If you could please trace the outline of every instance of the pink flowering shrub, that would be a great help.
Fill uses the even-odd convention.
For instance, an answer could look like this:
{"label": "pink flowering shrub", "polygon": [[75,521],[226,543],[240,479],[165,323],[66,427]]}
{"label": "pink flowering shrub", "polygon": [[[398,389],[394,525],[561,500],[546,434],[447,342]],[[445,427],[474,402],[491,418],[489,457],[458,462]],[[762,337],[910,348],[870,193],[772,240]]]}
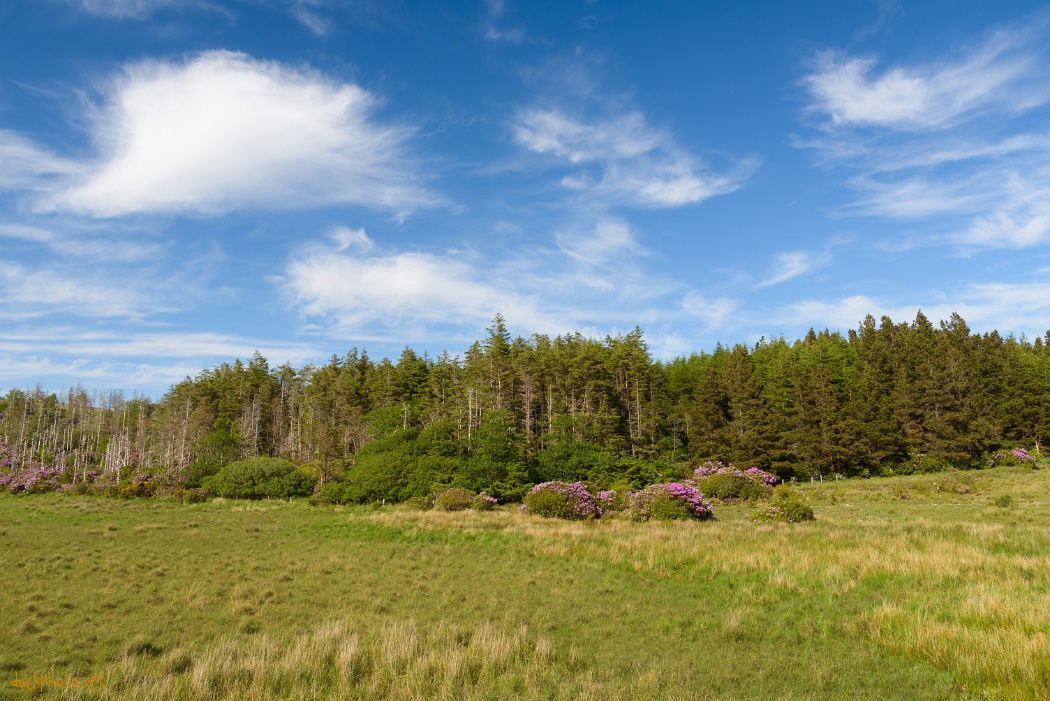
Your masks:
{"label": "pink flowering shrub", "polygon": [[709,497],[717,499],[735,499],[752,500],[768,496],[777,480],[776,476],[754,467],[742,471],[731,464],[725,465],[718,461],[706,461],[693,472],[696,487]]}
{"label": "pink flowering shrub", "polygon": [[558,481],[539,483],[524,496],[522,512],[543,516],[576,520],[585,520],[599,518],[602,514],[602,510],[598,503],[581,482],[569,483]]}
{"label": "pink flowering shrub", "polygon": [[712,508],[710,503],[704,499],[704,495],[694,486],[681,483],[653,484],[639,491],[630,493],[628,497],[629,507],[628,513],[633,519],[642,521],[687,519],[706,520],[713,518]]}
{"label": "pink flowering shrub", "polygon": [[13,494],[26,493],[26,494],[50,492],[59,490],[61,486],[59,479],[65,471],[61,466],[35,466],[18,472],[7,472],[0,475],[0,488],[4,488]]}
{"label": "pink flowering shrub", "polygon": [[484,491],[482,491],[471,500],[471,508],[478,511],[489,511],[494,509],[498,502],[497,499],[489,495]]}
{"label": "pink flowering shrub", "polygon": [[992,468],[1002,465],[1013,466],[1029,466],[1036,469],[1036,458],[1028,453],[1026,449],[1022,448],[1015,448],[1011,450],[1004,449],[997,451],[987,458],[986,463],[987,467]]}
{"label": "pink flowering shrub", "polygon": [[699,479],[718,474],[730,474],[734,476],[742,477],[754,483],[772,487],[777,483],[777,477],[756,467],[752,467],[742,471],[735,467],[731,463],[727,466],[718,461],[706,461],[694,471],[694,478]]}
{"label": "pink flowering shrub", "polygon": [[603,514],[612,512],[625,510],[627,507],[626,493],[622,494],[613,489],[600,491],[596,497],[596,501]]}

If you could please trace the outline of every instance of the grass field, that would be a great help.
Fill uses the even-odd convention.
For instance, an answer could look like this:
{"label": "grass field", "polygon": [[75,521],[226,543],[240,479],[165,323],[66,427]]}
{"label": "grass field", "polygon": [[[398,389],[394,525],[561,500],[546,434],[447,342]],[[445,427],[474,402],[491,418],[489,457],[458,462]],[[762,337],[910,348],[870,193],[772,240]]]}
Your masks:
{"label": "grass field", "polygon": [[304,502],[212,502],[194,505],[51,495],[0,497],[0,660],[4,698],[29,698],[35,692],[9,684],[37,677],[101,678],[106,687],[50,688],[43,695],[56,698],[665,699],[1050,699],[1050,470],[1000,469],[801,486],[816,509],[817,522],[793,525],[755,524],[744,519],[748,506],[715,506],[716,522],[640,524],[613,519],[588,524],[545,520],[507,509],[484,513],[413,512],[400,507],[312,507]]}

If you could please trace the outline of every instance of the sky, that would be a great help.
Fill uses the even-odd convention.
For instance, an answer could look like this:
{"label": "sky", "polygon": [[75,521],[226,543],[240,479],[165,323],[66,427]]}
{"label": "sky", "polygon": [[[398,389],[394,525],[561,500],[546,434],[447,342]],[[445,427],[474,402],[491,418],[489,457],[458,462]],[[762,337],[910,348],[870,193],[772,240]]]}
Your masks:
{"label": "sky", "polygon": [[396,359],[406,345],[420,353],[461,355],[502,314],[512,335],[581,333],[598,339],[640,328],[656,359],[782,336],[791,341],[813,327],[846,333],[867,315],[911,322],[920,308],[935,323],[957,311],[974,331],[1042,337],[1050,320],[1050,5],[967,0],[733,3],[479,0],[447,3],[368,0],[14,0],[0,4],[0,387],[118,389],[160,398],[173,382],[259,350],[273,365],[319,363],[354,348]]}

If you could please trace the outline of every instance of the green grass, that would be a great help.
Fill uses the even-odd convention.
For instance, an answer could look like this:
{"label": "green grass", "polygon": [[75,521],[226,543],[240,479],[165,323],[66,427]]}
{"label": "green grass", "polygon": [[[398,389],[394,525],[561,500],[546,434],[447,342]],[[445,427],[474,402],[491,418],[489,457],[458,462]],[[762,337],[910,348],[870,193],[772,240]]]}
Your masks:
{"label": "green grass", "polygon": [[197,505],[60,496],[0,497],[0,661],[4,698],[27,698],[31,693],[7,685],[14,677],[104,675],[106,691],[49,689],[46,696],[80,698],[223,698],[880,699],[1046,699],[1050,693],[1050,470],[999,470],[801,485],[818,516],[811,524],[755,524],[743,518],[754,506],[716,506],[712,523],[565,522],[521,515],[509,508],[486,513],[312,507],[302,502],[214,502]]}

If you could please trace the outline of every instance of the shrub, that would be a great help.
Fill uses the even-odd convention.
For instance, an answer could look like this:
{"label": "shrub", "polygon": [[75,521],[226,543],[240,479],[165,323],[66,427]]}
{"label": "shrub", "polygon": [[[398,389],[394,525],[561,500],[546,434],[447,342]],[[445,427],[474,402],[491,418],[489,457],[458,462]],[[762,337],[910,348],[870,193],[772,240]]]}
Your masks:
{"label": "shrub", "polygon": [[460,511],[470,508],[475,498],[475,494],[469,490],[463,488],[453,487],[436,493],[434,496],[434,504],[435,508],[445,511]]}
{"label": "shrub", "polygon": [[1037,464],[1036,458],[1032,456],[1023,448],[1015,448],[1011,450],[1004,449],[997,451],[986,458],[985,463],[989,469],[1002,465],[1009,466],[1029,466],[1036,470]]}
{"label": "shrub", "polygon": [[188,488],[183,490],[181,497],[183,503],[188,504],[203,503],[211,496],[208,491],[202,488]]}
{"label": "shrub", "polygon": [[489,495],[484,491],[483,491],[476,495],[471,502],[471,508],[478,511],[488,511],[493,510],[498,502],[497,499]]}
{"label": "shrub", "polygon": [[777,477],[756,467],[752,467],[742,471],[735,467],[731,463],[727,466],[719,461],[713,461],[709,460],[700,465],[694,472],[694,478],[699,479],[713,475],[719,474],[723,475],[727,474],[742,477],[754,483],[772,487],[776,484]]}
{"label": "shrub", "polygon": [[434,501],[432,497],[427,497],[415,496],[406,500],[405,504],[410,508],[421,511],[426,511],[434,508]]}
{"label": "shrub", "polygon": [[58,490],[60,486],[59,480],[65,469],[57,466],[40,466],[30,468],[17,473],[11,472],[0,474],[0,488],[6,488],[11,494],[26,493],[44,493]]}
{"label": "shrub", "polygon": [[637,492],[631,493],[628,497],[630,515],[633,519],[645,521],[650,520],[667,520],[686,519],[705,520],[713,518],[711,504],[703,498],[703,494],[696,488],[688,484],[678,483],[652,484]]}
{"label": "shrub", "polygon": [[1014,505],[1014,501],[1011,495],[1005,494],[1007,495],[1002,495],[992,500],[992,505],[1001,508],[1008,508]]}
{"label": "shrub", "polygon": [[775,521],[793,523],[815,520],[815,515],[811,507],[803,501],[801,492],[782,485],[774,490],[773,500],[767,505],[747,517],[751,520],[758,522],[763,522]]}
{"label": "shrub", "polygon": [[627,500],[626,495],[611,489],[598,492],[596,499],[597,503],[603,514],[611,512],[622,511],[627,508]]}
{"label": "shrub", "polygon": [[717,499],[735,499],[752,500],[768,496],[777,479],[774,475],[754,467],[742,471],[730,464],[727,466],[717,461],[707,461],[694,471],[695,486],[707,497]]}
{"label": "shrub", "polygon": [[312,499],[312,502],[316,504],[344,504],[349,501],[345,483],[335,481],[331,481],[315,487]]}
{"label": "shrub", "polygon": [[150,482],[143,480],[138,481],[134,481],[120,490],[119,497],[127,499],[136,498],[145,498],[154,496],[155,492],[154,486]]}
{"label": "shrub", "polygon": [[559,481],[551,481],[536,485],[524,497],[522,511],[546,517],[561,518],[573,520],[586,520],[600,517],[602,512],[596,501],[581,482],[568,483]]}
{"label": "shrub", "polygon": [[312,495],[314,485],[314,478],[300,469],[292,462],[277,458],[257,457],[233,462],[222,468],[218,474],[204,478],[202,487],[210,492],[219,496],[229,498],[259,499],[264,498],[281,498]]}
{"label": "shrub", "polygon": [[897,466],[893,473],[903,475],[926,474],[945,471],[955,466],[947,460],[930,456],[923,453],[918,453],[910,455],[909,460]]}

